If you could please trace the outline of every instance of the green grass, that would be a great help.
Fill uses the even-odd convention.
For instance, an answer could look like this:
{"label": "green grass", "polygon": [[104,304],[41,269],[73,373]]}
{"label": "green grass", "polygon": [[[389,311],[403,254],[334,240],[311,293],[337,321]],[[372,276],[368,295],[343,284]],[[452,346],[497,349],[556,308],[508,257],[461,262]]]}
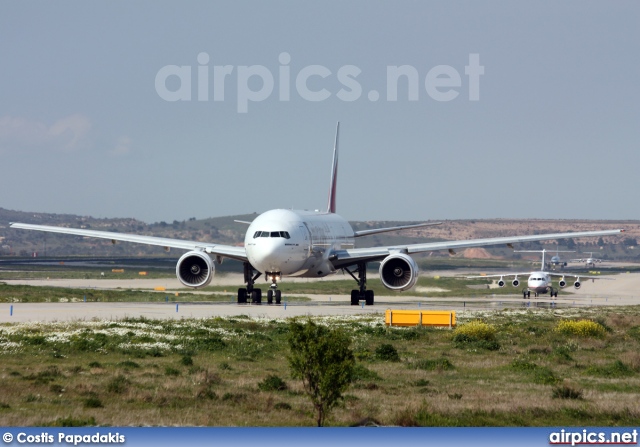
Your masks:
{"label": "green grass", "polygon": [[[67,266],[63,264],[55,265],[23,265],[16,267],[7,267],[8,271],[0,270],[0,280],[39,279],[127,279],[147,278],[150,279],[171,278],[175,278],[175,269],[143,268],[135,268],[119,265],[95,267],[87,267]],[[116,273],[112,272],[112,268],[121,269],[125,271]],[[147,273],[145,275],[140,275],[141,270]]]}
{"label": "green grass", "polygon": [[[159,292],[148,290],[114,289],[86,289],[21,285],[11,285],[0,283],[0,303],[53,302],[93,302],[170,302],[174,303],[187,302],[236,302],[237,296],[228,286],[229,294],[212,293],[206,294],[183,292],[178,293],[167,291]],[[296,297],[296,301],[308,301],[307,297]]]}
{"label": "green grass", "polygon": [[[210,286],[200,289],[201,293],[179,292],[178,297],[173,290],[160,292],[148,290],[116,289],[85,289],[58,287],[19,285],[10,285],[0,282],[0,302],[80,302],[85,300],[89,302],[178,302],[234,302],[236,298],[236,289],[240,286]],[[399,298],[405,296],[444,297],[480,297],[490,295],[519,295],[519,288],[507,287],[488,290],[467,287],[471,285],[485,285],[491,282],[484,279],[470,280],[451,278],[434,278],[420,277],[415,288],[405,292],[397,292],[386,289],[379,281],[370,281],[367,287],[379,296],[395,296]],[[345,299],[355,286],[355,281],[337,280],[330,280],[302,282],[288,282],[284,280],[278,285],[286,301],[310,301],[305,295],[319,294],[333,296],[337,299]],[[424,291],[420,288],[438,288],[446,291]],[[263,301],[267,298],[263,289]],[[297,296],[286,296],[294,293]]]}
{"label": "green grass", "polygon": [[[640,415],[640,340],[628,335],[630,329],[640,326],[640,307],[557,310],[529,310],[469,312],[459,316],[459,325],[479,320],[492,324],[492,337],[500,349],[484,349],[473,344],[456,342],[453,331],[423,328],[386,328],[381,315],[313,318],[317,322],[346,330],[352,335],[352,347],[358,360],[354,380],[341,405],[331,414],[328,425],[347,426],[363,420],[374,420],[383,425],[418,426],[463,426],[636,425]],[[142,318],[105,321],[0,324],[0,425],[54,426],[91,425],[314,426],[314,412],[303,391],[302,384],[290,377],[286,360],[288,320],[255,318],[240,315],[232,318],[153,320]],[[582,337],[553,330],[559,322],[567,319],[601,321],[610,329],[600,338]]]}
{"label": "green grass", "polygon": [[[367,282],[367,289],[373,290],[376,296],[394,296],[400,298],[404,296],[445,297],[480,297],[490,295],[516,295],[520,296],[522,287],[515,288],[509,285],[503,288],[486,289],[492,281],[487,279],[470,279],[446,277],[428,277],[420,276],[415,287],[408,291],[402,292],[393,291],[384,287],[379,280],[373,279]],[[321,280],[311,279],[307,282],[289,282],[285,279],[277,285],[285,297],[288,294],[314,295],[318,294],[339,297],[349,296],[351,291],[356,285],[354,280],[332,279]],[[232,290],[231,286],[208,286],[202,290],[219,292]],[[421,288],[429,288],[432,290],[421,290]],[[444,289],[439,291],[432,289]]]}
{"label": "green grass", "polygon": [[[104,291],[42,287],[42,295],[30,290],[26,293],[18,288],[27,286],[0,286],[0,302],[22,302],[26,299],[32,302],[52,301],[68,299],[83,301],[86,294],[88,301],[164,301],[167,294],[171,302],[190,301],[235,301],[237,288],[243,285],[239,283],[237,285],[209,286],[199,290],[212,293],[208,295],[193,294],[180,292],[184,297],[175,297],[174,292],[168,291],[164,293],[128,290]],[[406,295],[429,297],[471,297],[521,295],[522,284],[518,287],[512,287],[509,282],[505,287],[487,289],[488,285],[494,283],[497,279],[471,279],[448,277],[432,277],[420,276],[415,287],[406,292],[396,292],[385,288],[377,278],[368,281],[367,287],[378,296],[394,296],[401,298]],[[143,269],[125,267],[123,273],[112,273],[110,268],[80,268],[76,266],[54,265],[56,266],[27,265],[11,271],[0,271],[0,285],[2,280],[21,279],[95,279],[98,287],[102,271],[107,279],[134,279],[138,278],[155,279],[175,278],[174,269],[147,268]],[[320,294],[338,297],[348,297],[356,283],[347,275],[340,274],[321,280],[313,279],[303,282],[288,281],[286,277],[278,285],[286,300],[307,301],[304,295]],[[476,260],[449,258],[440,259],[423,259],[419,261],[423,270],[432,271],[443,269],[466,267],[476,269],[480,272],[487,268],[501,267],[506,271],[517,269],[518,263],[490,260]],[[564,288],[560,294],[572,294],[570,288]],[[146,271],[148,276],[138,276],[140,270]],[[370,275],[377,275],[377,269],[370,269]],[[266,289],[265,283],[258,282],[259,287]],[[217,277],[228,272],[216,272]],[[292,294],[299,295],[295,297],[286,296]]]}

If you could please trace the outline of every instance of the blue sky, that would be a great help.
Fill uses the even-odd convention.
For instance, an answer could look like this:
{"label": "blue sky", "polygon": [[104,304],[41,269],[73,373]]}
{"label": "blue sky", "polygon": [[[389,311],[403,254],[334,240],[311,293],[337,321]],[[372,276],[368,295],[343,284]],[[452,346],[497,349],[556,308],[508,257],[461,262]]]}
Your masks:
{"label": "blue sky", "polygon": [[[240,1],[228,2],[96,1],[27,2],[7,1],[0,3],[0,208],[111,217],[134,217],[148,222],[201,218],[285,208],[310,209],[326,207],[335,123],[341,121],[338,212],[351,220],[404,220],[480,218],[640,219],[640,209],[633,204],[639,183],[640,99],[640,4],[632,1],[500,2],[353,1],[349,2]],[[388,99],[389,70],[405,65],[418,79],[411,101],[406,76],[399,80],[397,101]],[[478,94],[475,99],[465,69],[476,56],[484,73],[477,76]],[[167,100],[158,86],[166,92],[191,96],[189,100]],[[221,78],[216,70],[231,72],[224,80],[224,100],[220,95]],[[187,79],[174,74],[178,68],[192,72]]]}

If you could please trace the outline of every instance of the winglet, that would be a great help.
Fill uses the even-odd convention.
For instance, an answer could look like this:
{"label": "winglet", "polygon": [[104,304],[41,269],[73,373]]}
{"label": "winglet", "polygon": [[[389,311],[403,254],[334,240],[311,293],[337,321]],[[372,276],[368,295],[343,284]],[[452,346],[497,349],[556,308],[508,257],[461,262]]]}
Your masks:
{"label": "winglet", "polygon": [[339,121],[337,124],[335,141],[334,148],[332,169],[330,185],[328,203],[327,209],[327,213],[336,213],[336,189],[337,179],[338,157],[339,130]]}

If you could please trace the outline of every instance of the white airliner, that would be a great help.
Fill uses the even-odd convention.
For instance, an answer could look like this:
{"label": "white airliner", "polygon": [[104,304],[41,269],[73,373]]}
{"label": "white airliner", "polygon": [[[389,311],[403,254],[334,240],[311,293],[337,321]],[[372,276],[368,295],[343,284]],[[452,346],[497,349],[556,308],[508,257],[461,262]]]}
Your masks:
{"label": "white airliner", "polygon": [[[558,289],[553,287],[552,282],[552,277],[560,277],[558,284],[559,288],[564,288],[567,284],[565,277],[567,276],[575,279],[573,284],[576,289],[580,289],[581,285],[580,279],[583,278],[595,280],[596,279],[612,279],[595,276],[562,274],[546,272],[541,269],[541,271],[528,272],[522,273],[514,273],[490,275],[473,276],[467,277],[468,279],[477,278],[499,277],[498,284],[499,287],[505,287],[505,282],[504,278],[514,276],[514,278],[511,283],[513,287],[518,287],[520,283],[518,276],[528,275],[527,287],[522,290],[523,298],[530,298],[532,291],[537,298],[540,294],[550,293],[550,297],[558,297]],[[545,266],[545,253],[548,251],[544,250],[523,250],[514,252],[529,252],[542,253],[542,266]]]}
{"label": "white airliner", "polygon": [[215,271],[215,263],[220,264],[224,258],[239,260],[244,264],[244,280],[246,287],[238,288],[237,303],[246,303],[249,297],[254,304],[262,301],[262,291],[254,284],[262,274],[270,285],[267,295],[269,305],[275,296],[276,304],[281,303],[281,291],[276,287],[281,277],[291,276],[320,278],[344,270],[357,282],[357,288],[351,291],[351,304],[358,305],[361,299],[368,305],[374,304],[374,292],[366,289],[366,265],[371,262],[380,262],[379,272],[381,281],[386,288],[397,291],[407,290],[414,286],[418,278],[418,267],[411,254],[433,251],[556,239],[611,235],[624,231],[617,230],[548,234],[386,246],[367,248],[354,248],[354,240],[359,237],[380,233],[434,225],[430,223],[358,231],[354,231],[348,221],[336,214],[336,192],[338,156],[339,126],[338,122],[334,148],[328,204],[326,211],[316,212],[276,209],[265,212],[249,222],[243,247],[130,234],[17,223],[11,223],[12,228],[60,233],[122,241],[188,250],[177,262],[176,275],[183,285],[196,288],[209,285]]}
{"label": "white airliner", "polygon": [[558,267],[562,269],[567,266],[567,262],[566,261],[562,261],[559,255],[560,252],[567,253],[572,253],[576,251],[566,251],[556,250],[556,254],[552,257],[548,264],[551,269]]}
{"label": "white airliner", "polygon": [[589,257],[587,258],[573,259],[569,261],[572,262],[581,262],[585,263],[585,267],[595,267],[596,262],[597,263],[601,263],[603,261],[600,259],[594,258],[593,256],[593,252],[585,252],[589,254]]}

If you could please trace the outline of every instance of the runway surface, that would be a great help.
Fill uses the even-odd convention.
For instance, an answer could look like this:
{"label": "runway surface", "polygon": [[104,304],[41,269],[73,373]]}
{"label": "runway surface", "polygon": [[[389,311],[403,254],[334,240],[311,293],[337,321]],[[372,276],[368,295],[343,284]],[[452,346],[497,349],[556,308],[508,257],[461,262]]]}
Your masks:
{"label": "runway surface", "polygon": [[[152,319],[209,318],[219,316],[247,315],[252,317],[285,318],[297,316],[382,314],[388,309],[454,310],[460,312],[475,310],[530,308],[562,308],[596,306],[627,306],[640,304],[640,273],[618,274],[614,280],[585,281],[581,290],[569,289],[574,293],[551,300],[548,296],[523,300],[521,296],[493,296],[489,293],[473,298],[430,298],[405,295],[400,298],[389,296],[377,296],[375,306],[350,306],[348,296],[304,295],[311,298],[311,302],[296,302],[293,294],[282,305],[221,303],[114,303],[77,302],[61,303],[0,303],[0,323],[38,321],[107,320],[144,317]],[[180,286],[176,279],[135,279],[131,280],[83,279],[67,280],[6,280],[7,284],[27,284],[35,286],[55,286],[85,289],[90,288],[152,289],[159,286],[165,287],[169,290],[193,291]],[[241,283],[235,275],[218,278],[218,284],[229,284],[231,291]]]}

